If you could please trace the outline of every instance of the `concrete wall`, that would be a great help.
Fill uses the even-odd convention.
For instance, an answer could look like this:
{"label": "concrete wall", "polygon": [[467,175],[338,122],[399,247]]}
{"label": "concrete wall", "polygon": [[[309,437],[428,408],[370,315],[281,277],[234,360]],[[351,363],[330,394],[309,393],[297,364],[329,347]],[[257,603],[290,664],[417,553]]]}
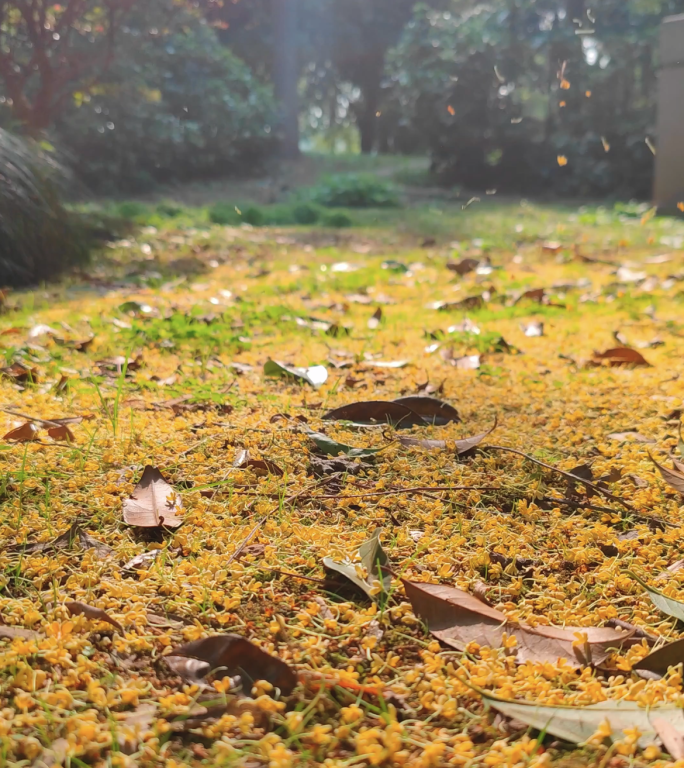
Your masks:
{"label": "concrete wall", "polygon": [[678,202],[684,202],[684,15],[665,18],[661,28],[661,40],[660,55],[662,68],[659,79],[658,112],[657,132],[658,130],[654,198],[655,205],[666,208],[675,207]]}

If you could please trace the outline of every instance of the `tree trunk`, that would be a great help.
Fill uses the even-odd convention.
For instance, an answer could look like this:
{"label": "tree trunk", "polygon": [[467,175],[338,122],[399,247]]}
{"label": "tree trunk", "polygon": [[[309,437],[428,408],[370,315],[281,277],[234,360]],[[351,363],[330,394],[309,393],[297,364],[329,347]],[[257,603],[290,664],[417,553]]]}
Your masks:
{"label": "tree trunk", "polygon": [[298,0],[272,0],[273,22],[275,44],[274,73],[275,91],[280,109],[281,123],[283,137],[281,148],[283,156],[287,158],[295,158],[299,156],[299,123],[297,46]]}
{"label": "tree trunk", "polygon": [[365,154],[371,153],[375,149],[376,139],[377,113],[380,102],[381,71],[375,72],[371,69],[368,74],[369,78],[362,88],[362,100],[355,111],[358,130],[360,135],[361,151]]}

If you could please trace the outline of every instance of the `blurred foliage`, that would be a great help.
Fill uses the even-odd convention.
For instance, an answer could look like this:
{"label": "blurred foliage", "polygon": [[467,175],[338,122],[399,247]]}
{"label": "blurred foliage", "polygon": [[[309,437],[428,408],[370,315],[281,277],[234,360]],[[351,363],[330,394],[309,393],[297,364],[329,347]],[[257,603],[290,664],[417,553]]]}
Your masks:
{"label": "blurred foliage", "polygon": [[653,158],[645,139],[655,135],[657,33],[661,19],[682,6],[674,0],[605,0],[593,10],[584,0],[495,0],[487,5],[455,0],[450,10],[441,13],[424,6],[419,7],[390,58],[390,107],[431,150],[434,171],[445,181],[460,183],[475,189],[533,192],[553,190],[557,194],[635,196],[650,196]]}
{"label": "blurred foliage", "polygon": [[304,192],[316,204],[326,207],[369,208],[398,207],[400,203],[397,194],[389,183],[376,176],[360,174],[335,174],[324,179],[317,185]]}
{"label": "blurred foliage", "polygon": [[213,29],[204,21],[176,6],[171,13],[165,0],[150,0],[132,13],[119,34],[117,59],[103,79],[86,92],[77,93],[71,106],[54,125],[55,141],[69,154],[80,177],[92,188],[106,192],[146,190],[158,183],[252,171],[264,163],[274,149],[277,123],[271,89],[257,80],[246,65],[219,44]]}
{"label": "blurred foliage", "polygon": [[75,216],[69,213],[60,202],[66,181],[66,173],[54,161],[49,154],[36,145],[26,143],[0,129],[0,241],[0,286],[21,286],[50,279],[65,269],[85,263],[88,257],[87,239],[88,233]]}

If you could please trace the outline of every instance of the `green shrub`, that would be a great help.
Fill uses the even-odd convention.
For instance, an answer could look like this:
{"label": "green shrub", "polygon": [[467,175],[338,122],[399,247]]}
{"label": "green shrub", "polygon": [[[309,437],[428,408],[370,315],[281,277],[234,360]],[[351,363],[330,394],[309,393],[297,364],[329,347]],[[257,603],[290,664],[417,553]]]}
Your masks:
{"label": "green shrub", "polygon": [[[386,91],[403,123],[430,148],[432,172],[444,183],[481,191],[495,187],[500,193],[547,194],[651,198],[653,156],[644,139],[654,133],[657,88],[658,29],[662,16],[678,11],[670,0],[650,3],[603,0],[600,27],[596,34],[598,61],[589,62],[586,44],[590,40],[577,32],[578,4],[565,3],[566,13],[548,24],[550,6],[542,2],[451,4],[452,13],[417,4],[412,21],[405,27],[401,41],[388,58]],[[549,80],[550,60],[567,76]],[[559,155],[567,157],[567,165],[558,162]],[[562,4],[551,3],[559,11]]]}
{"label": "green shrub", "polygon": [[322,223],[326,227],[342,228],[351,227],[353,223],[351,218],[346,214],[342,212],[334,212],[326,214],[323,218]]}
{"label": "green shrub", "polygon": [[142,220],[149,212],[148,207],[143,203],[136,201],[124,201],[116,205],[116,211],[121,218],[129,220]]}
{"label": "green shrub", "polygon": [[65,210],[60,201],[63,192],[64,172],[48,155],[0,129],[0,264],[0,286],[21,286],[49,279],[67,268],[85,263],[88,257],[86,233],[72,214]]}
{"label": "green shrub", "polygon": [[[124,27],[118,30],[116,58],[99,87],[69,106],[55,126],[55,142],[71,155],[73,168],[89,187],[108,194],[119,191],[144,192],[161,183],[222,176],[232,172],[255,169],[268,160],[277,143],[277,108],[271,89],[256,78],[249,68],[218,41],[215,31],[195,14],[167,0],[151,0],[135,4]],[[148,31],[156,26],[158,34],[150,35]]]}
{"label": "green shrub", "polygon": [[211,222],[218,225],[236,225],[242,222],[242,218],[238,213],[234,204],[223,202],[218,202],[209,208],[208,215]]}
{"label": "green shrub", "polygon": [[183,211],[183,207],[170,201],[163,201],[157,205],[156,209],[157,213],[167,218],[177,218]]}
{"label": "green shrub", "polygon": [[294,207],[292,211],[292,217],[295,223],[303,225],[311,225],[316,223],[320,217],[320,212],[316,207],[308,203],[302,203]]}
{"label": "green shrub", "polygon": [[318,185],[309,190],[309,194],[313,202],[326,207],[369,208],[398,207],[400,203],[398,196],[391,185],[387,182],[374,176],[359,174],[340,174],[327,177]]}
{"label": "green shrub", "polygon": [[255,227],[264,226],[266,223],[266,218],[262,209],[256,206],[248,206],[242,213],[242,221]]}

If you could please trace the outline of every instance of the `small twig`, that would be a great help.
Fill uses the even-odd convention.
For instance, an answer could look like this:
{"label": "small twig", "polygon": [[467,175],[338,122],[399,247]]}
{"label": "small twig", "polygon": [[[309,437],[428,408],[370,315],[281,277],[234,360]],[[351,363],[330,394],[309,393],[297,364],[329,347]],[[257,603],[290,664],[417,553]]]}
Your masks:
{"label": "small twig", "polygon": [[442,486],[440,487],[421,487],[399,488],[382,491],[372,491],[361,494],[347,495],[321,495],[312,497],[312,500],[327,499],[344,500],[342,499],[363,498],[373,496],[382,496],[406,493],[414,493],[443,492],[460,490],[477,491],[505,491],[506,489],[500,487],[482,486]]}
{"label": "small twig", "polygon": [[629,511],[633,511],[633,507],[622,499],[610,493],[599,486],[589,481],[534,458],[528,454],[513,448],[489,445],[480,450],[497,450],[512,453],[520,456],[540,466],[562,475],[573,481],[581,483],[586,487],[607,498],[620,504]]}
{"label": "small twig", "polygon": [[325,585],[328,585],[332,582],[329,580],[321,579],[297,574],[283,571],[276,569],[268,569],[271,573],[309,581]]}
{"label": "small twig", "polygon": [[250,531],[235,551],[231,556],[227,562],[227,566],[228,565],[237,559],[249,541],[252,537],[263,524],[267,517],[263,517],[257,523]]}
{"label": "small twig", "polygon": [[658,639],[657,637],[649,633],[642,628],[625,621],[618,619],[610,619],[606,622],[606,626],[614,628],[621,628],[629,631],[633,631],[634,637],[645,639],[650,643],[655,643]]}
{"label": "small twig", "polygon": [[43,419],[25,414],[9,408],[0,407],[0,411],[20,418],[26,419],[27,421],[39,423],[45,426],[52,427],[59,427],[64,425],[57,422]]}

